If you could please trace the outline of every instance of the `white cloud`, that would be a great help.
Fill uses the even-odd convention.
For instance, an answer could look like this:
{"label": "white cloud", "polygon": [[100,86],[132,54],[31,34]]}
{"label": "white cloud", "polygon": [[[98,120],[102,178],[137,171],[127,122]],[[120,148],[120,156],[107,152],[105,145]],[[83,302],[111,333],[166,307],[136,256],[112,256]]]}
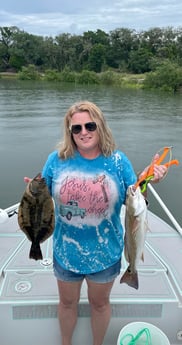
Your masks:
{"label": "white cloud", "polygon": [[160,2],[157,0],[122,0],[124,1],[116,0],[111,1],[109,0],[86,0],[83,2],[80,0],[71,1],[73,0],[33,0],[26,2],[23,0],[7,0],[0,3],[0,20],[1,26],[16,26],[24,31],[38,35],[56,36],[61,33],[81,34],[89,30],[94,31],[98,29],[108,32],[117,28],[125,27],[140,30],[146,30],[152,27],[165,27],[169,26],[176,27],[181,26],[182,9],[181,0],[161,0]]}

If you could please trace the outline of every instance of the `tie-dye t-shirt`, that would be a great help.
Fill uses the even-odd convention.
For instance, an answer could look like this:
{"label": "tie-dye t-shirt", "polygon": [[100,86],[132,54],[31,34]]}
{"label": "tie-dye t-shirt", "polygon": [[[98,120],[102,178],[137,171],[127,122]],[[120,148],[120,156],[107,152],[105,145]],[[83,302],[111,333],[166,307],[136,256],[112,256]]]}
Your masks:
{"label": "tie-dye t-shirt", "polygon": [[65,269],[78,273],[87,274],[97,272],[105,269],[111,266],[121,258],[123,247],[123,229],[121,224],[120,215],[121,207],[125,200],[127,187],[136,182],[136,176],[130,162],[124,153],[118,150],[108,157],[101,155],[94,159],[86,159],[76,152],[74,156],[65,160],[59,158],[57,150],[50,154],[44,167],[42,174],[46,179],[47,184],[55,202],[55,213],[56,223],[53,238],[53,254],[57,262]]}

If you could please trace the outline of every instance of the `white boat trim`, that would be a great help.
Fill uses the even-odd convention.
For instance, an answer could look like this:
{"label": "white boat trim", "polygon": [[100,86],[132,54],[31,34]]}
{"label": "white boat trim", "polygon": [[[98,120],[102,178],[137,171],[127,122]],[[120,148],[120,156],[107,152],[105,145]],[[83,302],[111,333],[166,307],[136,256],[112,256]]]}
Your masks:
{"label": "white boat trim", "polygon": [[158,193],[155,190],[151,184],[149,182],[148,187],[150,191],[151,191],[153,195],[160,205],[168,217],[169,219],[176,229],[180,234],[182,237],[182,228],[178,222],[176,220],[170,211],[162,200]]}

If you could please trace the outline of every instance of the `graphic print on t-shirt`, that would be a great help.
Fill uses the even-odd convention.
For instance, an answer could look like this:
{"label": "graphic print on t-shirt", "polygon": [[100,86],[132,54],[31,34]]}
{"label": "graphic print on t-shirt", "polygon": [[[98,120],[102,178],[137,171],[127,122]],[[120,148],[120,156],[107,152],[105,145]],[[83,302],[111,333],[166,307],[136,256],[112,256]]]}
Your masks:
{"label": "graphic print on t-shirt", "polygon": [[59,177],[59,182],[57,186],[57,196],[59,196],[60,209],[59,210],[60,214],[63,218],[63,222],[65,216],[65,221],[70,221],[73,217],[77,217],[81,220],[87,217],[87,222],[89,217],[91,217],[93,222],[93,217],[96,217],[98,219],[102,219],[107,216],[109,209],[109,201],[111,197],[111,191],[115,190],[113,181],[107,176],[103,174],[92,176],[84,174],[84,176],[75,176],[74,173],[67,175]]}

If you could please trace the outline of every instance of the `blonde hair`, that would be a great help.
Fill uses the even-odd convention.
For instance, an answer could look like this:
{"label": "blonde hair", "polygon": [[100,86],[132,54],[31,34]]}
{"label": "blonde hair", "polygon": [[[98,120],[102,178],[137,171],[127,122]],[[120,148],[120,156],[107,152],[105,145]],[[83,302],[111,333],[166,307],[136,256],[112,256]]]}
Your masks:
{"label": "blonde hair", "polygon": [[71,121],[73,115],[78,112],[88,112],[90,116],[92,121],[94,121],[97,125],[97,129],[99,137],[99,146],[101,151],[104,156],[108,156],[112,153],[115,148],[115,142],[110,129],[107,124],[103,114],[101,110],[93,103],[88,101],[81,101],[74,104],[70,107],[65,116],[64,121],[64,136],[63,141],[58,144],[59,158],[66,159],[74,155],[74,153],[77,148],[72,135],[70,131]]}

